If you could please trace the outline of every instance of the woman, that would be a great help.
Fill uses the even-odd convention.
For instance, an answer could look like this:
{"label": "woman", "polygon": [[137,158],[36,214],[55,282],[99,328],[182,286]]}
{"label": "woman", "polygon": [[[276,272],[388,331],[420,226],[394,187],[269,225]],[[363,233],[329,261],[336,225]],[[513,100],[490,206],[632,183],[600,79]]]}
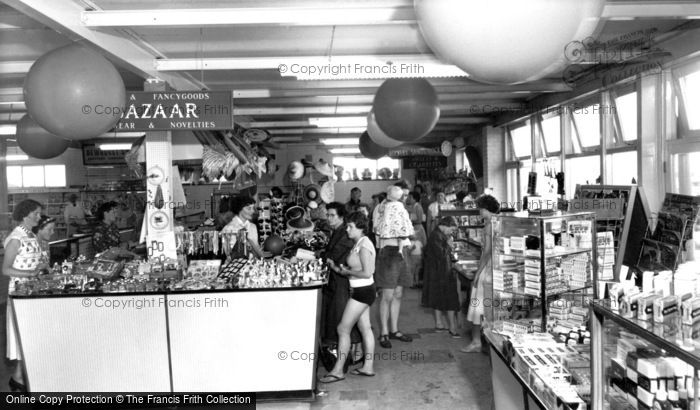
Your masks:
{"label": "woman", "polygon": [[41,259],[40,263],[50,264],[50,248],[49,243],[55,232],[55,219],[42,214],[36,226],[32,228],[32,232],[36,235],[41,251]]}
{"label": "woman", "polygon": [[432,232],[436,228],[440,209],[444,209],[451,208],[447,202],[445,193],[441,191],[436,191],[436,201],[430,204],[428,208],[427,219],[427,228],[428,232]]}
{"label": "woman", "polygon": [[[8,293],[13,293],[19,284],[38,275],[41,269],[47,269],[49,265],[40,263],[41,251],[37,239],[31,230],[39,223],[42,208],[41,204],[30,199],[18,203],[13,212],[13,219],[20,224],[6,237],[4,244],[5,253],[2,268],[3,275],[10,276]],[[7,356],[9,360],[17,360],[18,362],[9,381],[9,385],[12,391],[26,391],[20,360],[22,360],[16,331],[13,320],[12,303],[8,300],[6,317],[7,345]]]}
{"label": "woman", "polygon": [[96,216],[101,223],[95,230],[92,239],[92,243],[95,253],[101,253],[113,247],[119,247],[121,240],[121,236],[118,228],[116,224],[118,213],[118,203],[111,201],[103,203],[97,210]]}
{"label": "woman", "polygon": [[[460,307],[459,298],[459,284],[453,269],[451,242],[451,237],[457,229],[457,223],[453,217],[443,217],[439,221],[437,226],[431,234],[424,252],[425,261],[424,270],[424,281],[422,297],[422,305],[434,309],[435,329],[439,332],[447,330],[453,338],[460,338],[457,328],[456,313]],[[448,327],[444,325],[446,315]]]}
{"label": "woman", "polygon": [[411,274],[412,282],[411,288],[417,288],[422,286],[423,275],[422,270],[422,254],[421,249],[427,242],[427,237],[424,225],[426,218],[420,203],[420,194],[415,191],[411,191],[406,199],[406,207],[415,232],[414,236],[411,239],[411,245],[409,253],[406,257],[408,267]]}
{"label": "woman", "polygon": [[464,353],[480,352],[482,347],[481,340],[481,324],[484,313],[484,308],[483,301],[487,298],[491,299],[492,295],[489,294],[491,290],[492,270],[491,217],[500,212],[500,204],[496,198],[487,194],[482,194],[475,200],[476,206],[480,209],[480,213],[484,220],[482,251],[479,265],[472,281],[471,298],[467,319],[472,325],[471,335],[472,339],[470,345],[459,350]]}
{"label": "woman", "polygon": [[87,224],[85,217],[85,213],[81,206],[77,202],[78,198],[77,194],[74,193],[69,196],[69,201],[65,208],[64,213],[65,222],[67,227],[67,237],[71,237],[75,233],[77,232],[79,227]]}
{"label": "woman", "polygon": [[339,336],[338,359],[330,372],[319,380],[322,383],[331,383],[344,380],[345,376],[343,370],[350,348],[350,331],[356,323],[362,335],[364,354],[363,366],[350,372],[354,375],[370,377],[375,375],[373,368],[374,338],[370,322],[369,309],[376,297],[376,289],[373,278],[376,252],[374,246],[366,236],[369,225],[368,218],[357,212],[353,212],[346,220],[347,235],[355,242],[346,260],[348,266],[336,265],[332,260],[328,260],[328,264],[333,271],[341,275],[348,277],[351,289],[351,297],[347,303],[340,323],[337,330]]}
{"label": "woman", "polygon": [[229,234],[225,239],[229,244],[224,248],[229,257],[246,256],[249,255],[237,255],[238,251],[233,251],[237,241],[237,235],[241,230],[245,230],[247,242],[245,247],[240,246],[236,249],[244,248],[248,249],[248,254],[252,254],[258,258],[263,258],[263,251],[259,244],[257,226],[251,222],[255,211],[255,201],[252,197],[246,196],[235,196],[230,203],[230,210],[234,215],[231,221],[221,230],[222,234]]}

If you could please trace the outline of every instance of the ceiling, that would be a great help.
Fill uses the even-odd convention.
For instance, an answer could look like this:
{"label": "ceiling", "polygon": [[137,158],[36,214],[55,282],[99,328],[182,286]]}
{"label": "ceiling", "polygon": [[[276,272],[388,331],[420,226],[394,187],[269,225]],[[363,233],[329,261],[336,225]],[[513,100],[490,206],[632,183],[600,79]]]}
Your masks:
{"label": "ceiling", "polygon": [[[50,50],[77,41],[99,50],[118,66],[128,90],[142,90],[145,78],[161,78],[177,90],[234,90],[234,121],[245,127],[266,129],[279,141],[293,143],[316,141],[322,137],[358,137],[361,129],[319,128],[309,123],[309,117],[366,116],[372,104],[373,96],[383,79],[345,79],[303,80],[281,76],[276,67],[300,57],[379,56],[380,60],[406,58],[410,61],[436,61],[422,37],[415,19],[412,0],[337,0],[313,1],[253,0],[233,1],[78,0],[0,0],[0,34],[0,124],[14,124],[25,114],[22,91],[24,77],[32,62]],[[503,119],[493,112],[474,112],[471,106],[518,107],[546,96],[571,95],[572,89],[558,73],[548,78],[520,85],[487,85],[462,77],[428,78],[440,98],[441,116],[436,128],[421,142],[433,145],[447,139],[476,134],[483,126]],[[632,33],[652,30],[653,44],[662,47],[695,27],[700,14],[700,3],[696,1],[617,1],[608,1],[594,36],[601,41],[626,39]],[[250,58],[267,57],[265,68],[251,68]],[[310,20],[300,24],[288,24],[297,14]],[[317,13],[335,11],[332,17],[324,17]],[[279,7],[294,8],[274,14]],[[178,15],[172,11],[187,9]]]}

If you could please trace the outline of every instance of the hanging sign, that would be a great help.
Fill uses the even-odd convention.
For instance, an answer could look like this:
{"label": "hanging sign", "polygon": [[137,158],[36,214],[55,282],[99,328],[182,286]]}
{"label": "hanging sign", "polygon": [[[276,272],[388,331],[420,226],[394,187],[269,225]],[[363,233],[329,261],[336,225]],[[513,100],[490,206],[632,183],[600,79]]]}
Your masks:
{"label": "hanging sign", "polygon": [[83,165],[113,165],[117,164],[126,165],[125,155],[130,151],[128,150],[102,150],[94,144],[84,144],[82,148],[83,154]]}
{"label": "hanging sign", "polygon": [[127,106],[115,128],[116,131],[155,131],[178,130],[216,130],[233,129],[233,111],[232,92],[228,91],[217,92],[207,91],[159,91],[155,92],[127,92]]}
{"label": "hanging sign", "polygon": [[410,157],[403,158],[403,169],[428,169],[445,168],[447,165],[447,158],[443,156],[414,156]]}
{"label": "hanging sign", "polygon": [[387,155],[392,158],[398,158],[414,156],[442,156],[440,147],[434,148],[428,148],[419,146],[407,145],[403,145],[398,147],[390,149]]}

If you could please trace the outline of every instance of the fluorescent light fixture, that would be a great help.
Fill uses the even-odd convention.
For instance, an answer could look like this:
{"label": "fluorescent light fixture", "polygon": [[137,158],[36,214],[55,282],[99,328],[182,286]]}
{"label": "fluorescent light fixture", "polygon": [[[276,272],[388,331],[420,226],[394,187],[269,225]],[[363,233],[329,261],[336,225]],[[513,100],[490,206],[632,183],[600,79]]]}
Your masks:
{"label": "fluorescent light fixture", "polygon": [[108,132],[100,135],[98,138],[139,138],[144,136],[146,132],[140,131],[142,132]]}
{"label": "fluorescent light fixture", "polygon": [[359,143],[359,138],[326,138],[324,139],[320,139],[320,142],[325,145],[358,145]]}
{"label": "fluorescent light fixture", "polygon": [[267,98],[271,97],[271,93],[269,89],[249,89],[247,90],[233,90],[233,98]]}
{"label": "fluorescent light fixture", "polygon": [[268,129],[268,132],[273,135],[291,135],[314,134],[326,134],[330,135],[343,134],[360,134],[367,129],[364,127],[359,127],[355,128],[312,128],[290,129]]}
{"label": "fluorescent light fixture", "polygon": [[332,105],[328,106],[316,106],[294,107],[263,107],[241,108],[234,108],[233,112],[234,116],[284,115],[297,114],[304,115],[304,114],[319,115],[366,114],[371,110],[372,105],[353,105],[337,106]]}
{"label": "fluorescent light fixture", "polygon": [[104,151],[113,150],[127,150],[131,149],[132,144],[130,143],[101,143],[97,145],[99,149]]}
{"label": "fluorescent light fixture", "polygon": [[359,148],[333,148],[328,151],[332,154],[359,154],[361,153]]}
{"label": "fluorescent light fixture", "polygon": [[300,142],[304,140],[303,137],[297,136],[290,136],[292,137],[286,136],[281,136],[279,137],[272,137],[270,140],[273,142],[281,143],[292,142]]}
{"label": "fluorescent light fixture", "polygon": [[15,135],[16,133],[16,125],[0,125],[0,135]]}
{"label": "fluorescent light fixture", "polygon": [[354,117],[313,117],[308,119],[309,123],[318,127],[356,127],[367,127],[367,118],[364,116],[356,116]]}
{"label": "fluorescent light fixture", "polygon": [[6,156],[6,160],[9,161],[22,161],[27,160],[29,159],[28,155],[24,154],[9,154]]}
{"label": "fluorescent light fixture", "polygon": [[174,26],[253,25],[308,25],[312,26],[355,25],[398,23],[415,23],[415,14],[412,6],[396,7],[262,7],[195,9],[155,9],[133,10],[107,10],[85,11],[81,12],[81,20],[84,26],[92,27]]}
{"label": "fluorescent light fixture", "polygon": [[0,74],[22,74],[27,73],[34,62],[32,61],[6,61],[4,62],[0,62]]}

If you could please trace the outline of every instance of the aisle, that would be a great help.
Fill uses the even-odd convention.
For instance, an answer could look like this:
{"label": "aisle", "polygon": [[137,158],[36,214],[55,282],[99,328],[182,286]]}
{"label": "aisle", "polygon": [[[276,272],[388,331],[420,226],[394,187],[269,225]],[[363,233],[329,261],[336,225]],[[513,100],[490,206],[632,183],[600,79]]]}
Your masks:
{"label": "aisle", "polygon": [[[259,403],[257,409],[415,409],[419,408],[442,409],[454,408],[491,410],[492,395],[490,362],[488,356],[480,353],[464,354],[458,350],[469,342],[469,338],[453,339],[446,333],[435,333],[431,310],[420,307],[420,290],[408,289],[403,302],[399,328],[415,338],[411,344],[392,340],[393,349],[383,349],[377,343],[377,354],[384,354],[385,359],[379,358],[375,365],[376,377],[366,377],[347,375],[344,381],[328,384],[319,384],[320,395],[314,403]],[[374,304],[372,317],[373,327],[377,329],[377,303]],[[321,377],[327,373],[322,366],[317,374]]]}

